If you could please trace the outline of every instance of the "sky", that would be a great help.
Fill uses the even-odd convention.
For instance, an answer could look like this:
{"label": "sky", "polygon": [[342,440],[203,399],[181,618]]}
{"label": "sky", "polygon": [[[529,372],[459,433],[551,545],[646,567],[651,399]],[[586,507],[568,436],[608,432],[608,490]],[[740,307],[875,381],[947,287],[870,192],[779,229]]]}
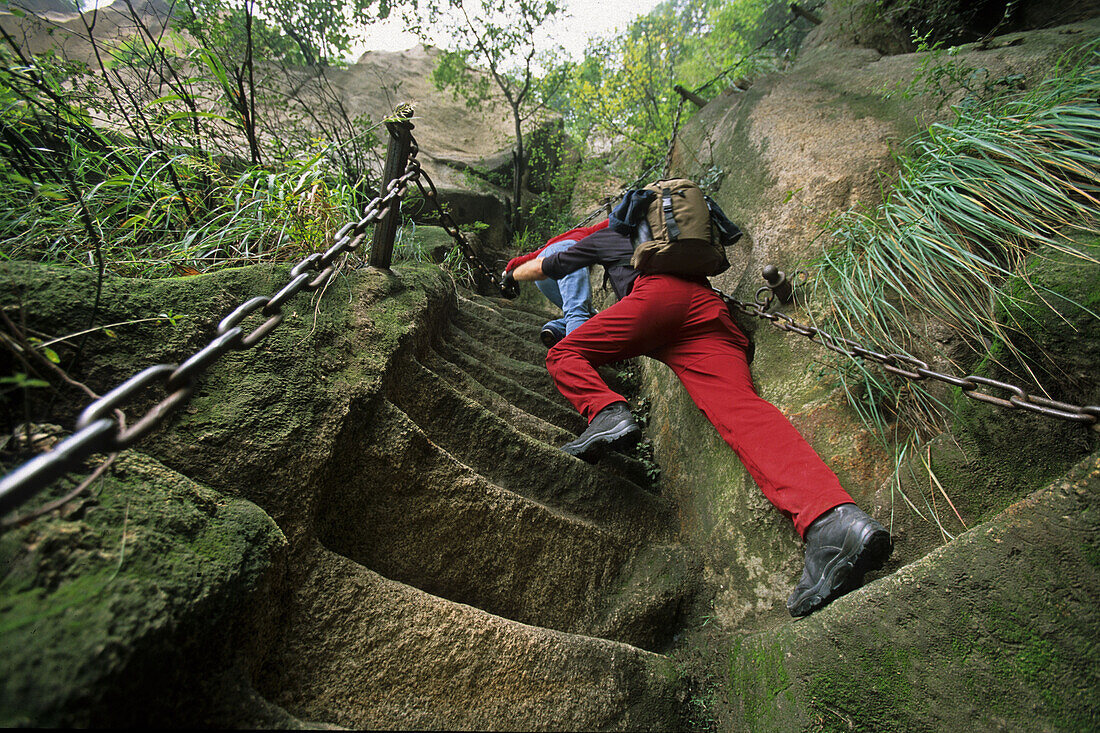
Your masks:
{"label": "sky", "polygon": [[[563,0],[568,17],[559,19],[541,29],[542,37],[552,39],[564,47],[570,55],[579,60],[589,40],[596,37],[607,37],[622,29],[635,18],[652,10],[661,0]],[[395,13],[392,19],[370,25],[363,41],[353,48],[348,60],[353,62],[364,52],[369,50],[386,51],[404,50],[412,47],[418,43],[416,36],[404,30],[404,25]],[[111,4],[115,0],[78,0],[84,10],[97,6],[102,7]],[[435,45],[444,45],[441,37]],[[258,0],[258,5],[262,7],[263,0]]]}
{"label": "sky", "polygon": [[[564,0],[565,8],[571,17],[558,20],[548,26],[546,36],[558,41],[573,58],[579,59],[589,39],[599,36],[606,37],[623,28],[635,18],[652,10],[661,0]],[[408,49],[418,43],[417,37],[404,31],[404,25],[395,18],[371,26],[363,43],[356,47],[355,59],[366,50],[392,51]]]}

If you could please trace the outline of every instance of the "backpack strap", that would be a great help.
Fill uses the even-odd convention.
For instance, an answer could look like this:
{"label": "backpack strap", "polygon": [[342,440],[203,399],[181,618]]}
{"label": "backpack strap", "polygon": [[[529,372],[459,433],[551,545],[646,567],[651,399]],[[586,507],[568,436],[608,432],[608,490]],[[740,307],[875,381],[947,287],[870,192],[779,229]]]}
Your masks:
{"label": "backpack strap", "polygon": [[712,221],[718,231],[719,244],[723,247],[727,247],[732,245],[738,241],[742,236],[742,232],[738,226],[731,221],[727,217],[715,201],[708,196],[704,196]]}
{"label": "backpack strap", "polygon": [[679,239],[681,234],[673,214],[673,209],[670,189],[662,187],[661,191],[662,199],[662,207],[666,228],[670,241],[674,241]]}

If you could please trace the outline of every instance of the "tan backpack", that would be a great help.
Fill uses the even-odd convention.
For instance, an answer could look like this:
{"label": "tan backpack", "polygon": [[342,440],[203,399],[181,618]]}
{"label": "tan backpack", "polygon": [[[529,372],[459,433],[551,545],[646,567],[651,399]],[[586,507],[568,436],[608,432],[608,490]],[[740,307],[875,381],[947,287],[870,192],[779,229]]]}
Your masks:
{"label": "tan backpack", "polygon": [[[713,276],[730,268],[724,249],[740,236],[740,231],[732,225],[695,183],[687,179],[657,180],[643,189],[657,194],[646,212],[645,222],[649,227],[639,226],[635,238],[635,247],[631,262],[634,268],[647,273],[664,273],[693,276]],[[734,231],[728,232],[722,225],[727,223]]]}

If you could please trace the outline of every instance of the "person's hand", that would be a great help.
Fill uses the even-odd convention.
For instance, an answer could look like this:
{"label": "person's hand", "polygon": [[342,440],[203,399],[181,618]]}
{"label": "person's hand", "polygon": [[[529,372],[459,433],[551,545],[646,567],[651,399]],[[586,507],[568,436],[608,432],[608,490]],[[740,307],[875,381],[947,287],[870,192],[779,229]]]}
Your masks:
{"label": "person's hand", "polygon": [[512,271],[508,270],[503,273],[501,283],[501,296],[508,299],[513,299],[517,297],[519,293],[519,287],[518,283],[513,276]]}

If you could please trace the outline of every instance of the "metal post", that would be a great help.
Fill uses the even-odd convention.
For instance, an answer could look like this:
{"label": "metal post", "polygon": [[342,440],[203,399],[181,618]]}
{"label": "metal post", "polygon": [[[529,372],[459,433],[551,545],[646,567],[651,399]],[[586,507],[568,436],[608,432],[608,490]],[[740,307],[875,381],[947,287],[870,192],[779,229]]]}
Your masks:
{"label": "metal post", "polygon": [[798,16],[806,19],[815,25],[819,25],[822,21],[817,15],[810,11],[803,8],[797,4],[791,2],[790,7],[791,12]]}
{"label": "metal post", "polygon": [[763,268],[762,275],[766,282],[768,287],[779,299],[782,303],[790,303],[793,298],[793,290],[792,285],[786,277],[785,273],[781,271],[774,265],[768,264]]}
{"label": "metal post", "polygon": [[690,101],[700,108],[705,107],[708,103],[706,99],[697,94],[686,89],[681,84],[676,84],[673,89],[682,97],[686,100]]}
{"label": "metal post", "polygon": [[[406,120],[386,121],[390,137],[383,174],[381,192],[385,194],[390,181],[404,175],[411,143],[411,135],[412,123]],[[400,198],[395,198],[382,218],[375,226],[371,247],[369,263],[373,267],[389,269],[391,262],[395,237],[400,218]]]}

